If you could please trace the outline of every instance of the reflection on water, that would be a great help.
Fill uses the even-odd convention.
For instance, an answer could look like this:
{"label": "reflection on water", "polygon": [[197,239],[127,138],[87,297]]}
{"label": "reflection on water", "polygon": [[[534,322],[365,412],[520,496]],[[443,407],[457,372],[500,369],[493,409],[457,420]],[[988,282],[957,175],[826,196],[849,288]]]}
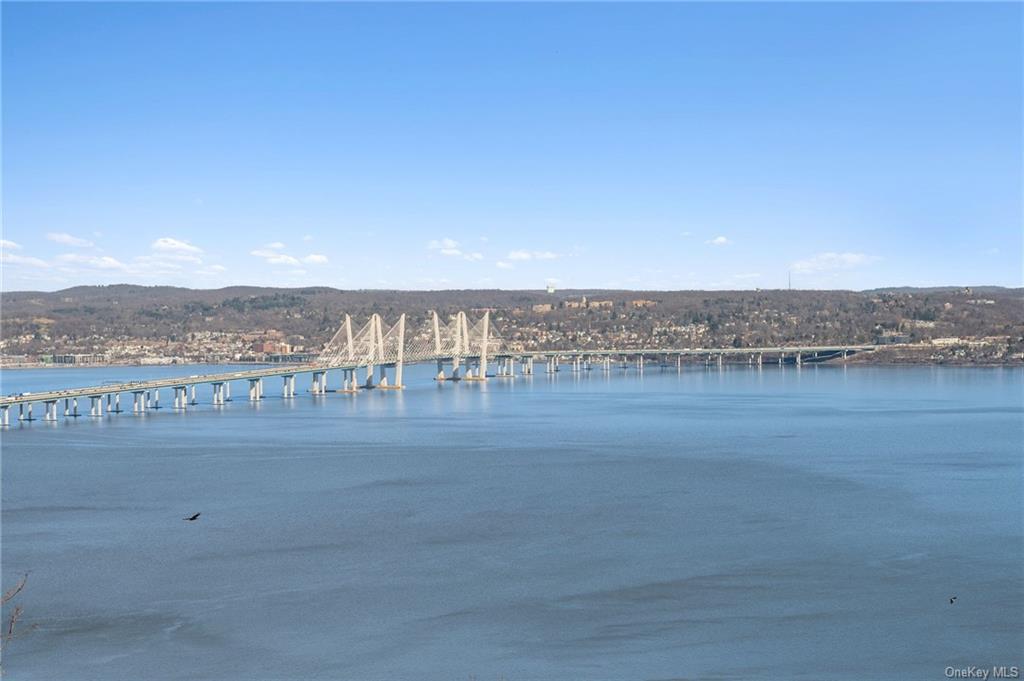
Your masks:
{"label": "reflection on water", "polygon": [[[17,679],[480,679],[865,678],[936,679],[948,665],[1019,664],[1024,646],[1021,371],[1014,369],[778,367],[594,372],[459,384],[434,384],[429,366],[407,370],[408,390],[281,399],[280,381],[268,379],[264,403],[250,404],[240,383],[230,404],[214,407],[206,386],[195,409],[14,425],[3,434],[3,565],[5,578],[32,570],[22,603],[33,632],[13,642],[5,664]],[[4,372],[4,393],[141,377],[137,368]],[[144,377],[206,372],[210,367],[158,367]],[[180,520],[201,510],[197,523]]]}

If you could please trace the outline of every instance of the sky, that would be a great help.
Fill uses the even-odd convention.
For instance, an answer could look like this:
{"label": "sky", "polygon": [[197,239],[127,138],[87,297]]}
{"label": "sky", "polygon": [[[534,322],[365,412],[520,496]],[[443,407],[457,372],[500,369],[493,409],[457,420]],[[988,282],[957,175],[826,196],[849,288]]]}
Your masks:
{"label": "sky", "polygon": [[348,289],[563,288],[710,289],[799,288],[1022,284],[1022,6],[1018,3],[500,4],[2,3],[2,290],[55,290],[80,284],[331,286]]}

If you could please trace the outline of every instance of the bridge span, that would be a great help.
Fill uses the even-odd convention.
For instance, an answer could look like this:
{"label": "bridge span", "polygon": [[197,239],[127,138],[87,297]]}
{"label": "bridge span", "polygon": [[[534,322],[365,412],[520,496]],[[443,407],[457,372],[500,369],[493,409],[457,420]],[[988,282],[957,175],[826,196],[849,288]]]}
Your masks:
{"label": "bridge span", "polygon": [[[614,367],[642,371],[649,361],[681,368],[684,358],[702,358],[706,364],[722,365],[726,359],[752,365],[815,362],[847,358],[854,353],[875,350],[875,345],[838,345],[729,348],[634,348],[525,350],[503,340],[492,330],[488,312],[472,325],[462,311],[445,323],[433,312],[424,327],[406,335],[405,315],[386,330],[382,318],[376,314],[356,331],[349,316],[314,362],[225,372],[18,394],[0,397],[0,426],[10,426],[10,408],[18,407],[18,421],[33,421],[33,404],[44,405],[43,421],[58,421],[58,404],[62,402],[65,419],[87,415],[79,412],[79,400],[89,400],[87,416],[101,417],[106,413],[121,413],[121,394],[132,395],[130,411],[137,414],[160,408],[160,389],[173,392],[172,407],[180,411],[197,404],[196,385],[212,385],[214,406],[231,401],[231,382],[248,381],[248,401],[262,400],[264,379],[281,377],[283,398],[296,397],[296,376],[309,374],[311,395],[327,394],[329,372],[342,372],[341,387],[332,392],[354,393],[361,389],[402,389],[404,364],[437,363],[436,381],[483,381],[489,378],[512,379],[518,375],[533,376],[536,362],[543,363],[545,373],[554,374],[566,363],[574,373],[596,369],[608,372]],[[496,365],[495,373],[487,373],[491,361]]]}

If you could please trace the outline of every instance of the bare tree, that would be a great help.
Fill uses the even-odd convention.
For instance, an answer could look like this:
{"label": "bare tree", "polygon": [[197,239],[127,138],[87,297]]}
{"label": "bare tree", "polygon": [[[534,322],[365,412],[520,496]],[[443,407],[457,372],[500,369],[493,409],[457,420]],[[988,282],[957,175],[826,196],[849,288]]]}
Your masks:
{"label": "bare tree", "polygon": [[[21,605],[15,605],[7,617],[5,625],[0,635],[0,674],[3,674],[3,655],[6,651],[9,643],[16,635],[16,625],[23,612]],[[17,597],[25,587],[28,577],[28,573],[25,573],[14,587],[3,593],[2,597],[0,597],[0,606],[5,607]]]}

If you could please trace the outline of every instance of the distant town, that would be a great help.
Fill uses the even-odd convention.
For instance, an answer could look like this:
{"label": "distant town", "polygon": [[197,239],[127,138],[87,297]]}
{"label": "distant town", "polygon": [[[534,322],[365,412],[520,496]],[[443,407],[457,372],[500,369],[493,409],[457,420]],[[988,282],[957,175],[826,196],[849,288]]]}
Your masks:
{"label": "distant town", "polygon": [[496,332],[515,347],[525,349],[764,347],[788,344],[868,343],[886,346],[879,351],[858,357],[857,361],[896,363],[1024,364],[1024,290],[993,287],[877,290],[871,291],[612,291],[588,290],[488,291],[345,291],[328,288],[281,289],[242,287],[208,290],[121,285],[80,287],[51,293],[13,292],[2,294],[3,318],[0,330],[0,362],[4,367],[247,362],[304,362],[315,358],[347,312],[357,321],[375,311],[387,318],[406,310],[420,310],[407,321],[413,327],[424,322],[431,308],[442,314],[465,308],[478,314],[489,311]]}

